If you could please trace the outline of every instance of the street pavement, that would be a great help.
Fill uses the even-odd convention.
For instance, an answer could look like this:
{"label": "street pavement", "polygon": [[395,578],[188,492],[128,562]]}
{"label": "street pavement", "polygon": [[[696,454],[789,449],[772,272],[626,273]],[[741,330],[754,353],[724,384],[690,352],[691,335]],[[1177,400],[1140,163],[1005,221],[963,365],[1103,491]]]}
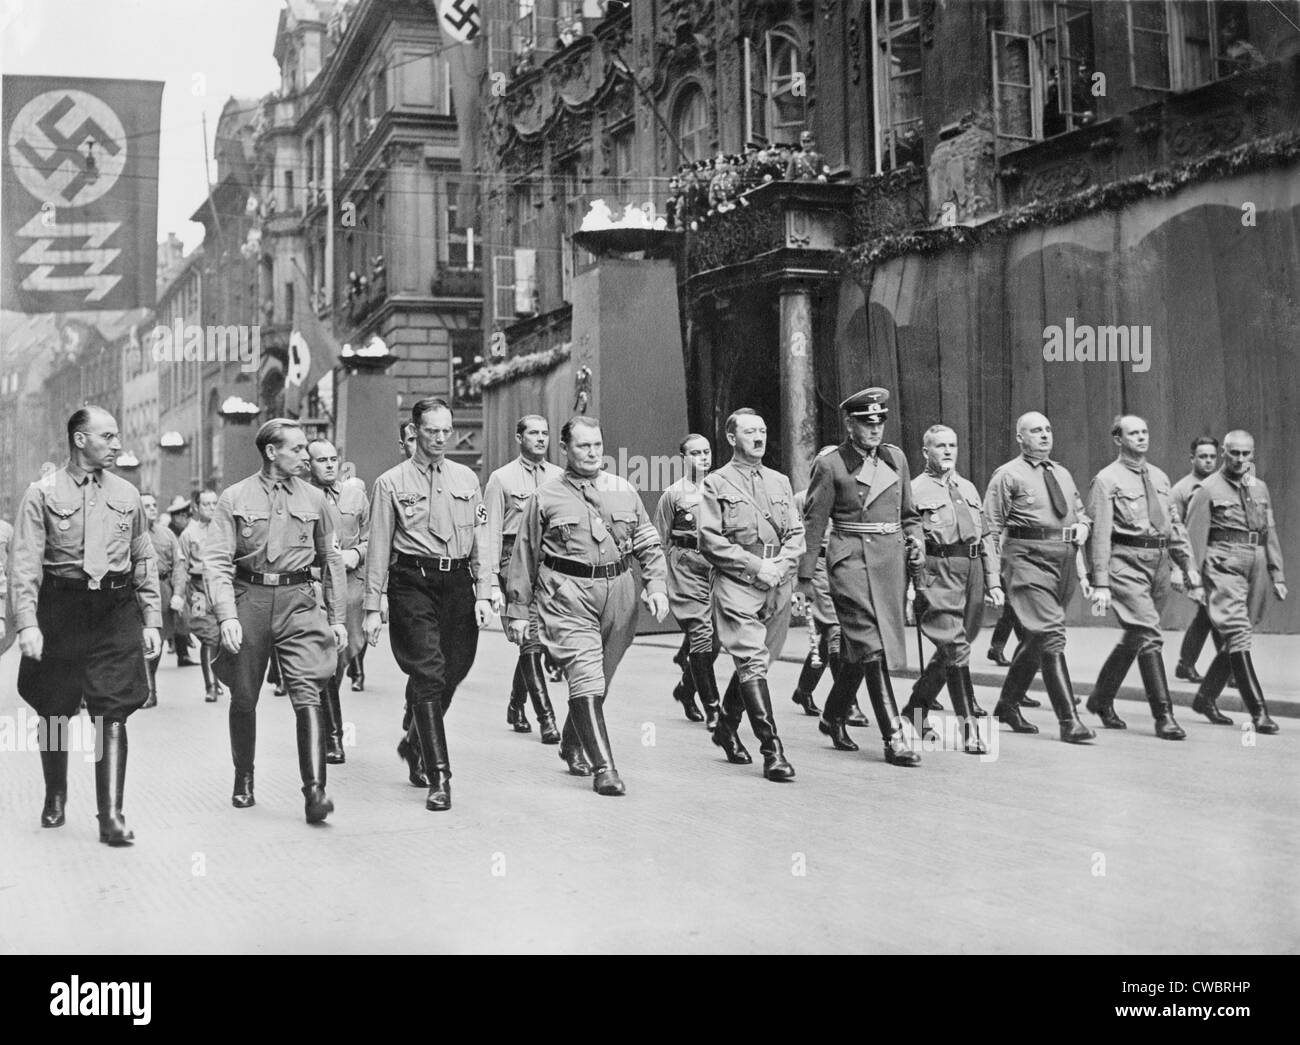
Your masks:
{"label": "street pavement", "polygon": [[[993,757],[982,759],[950,750],[925,751],[921,768],[886,766],[876,728],[853,731],[861,752],[837,753],[789,700],[799,666],[782,660],[771,673],[778,724],[799,778],[788,785],[764,781],[756,741],[743,731],[756,765],[733,767],[672,701],[671,635],[646,636],[629,651],[607,704],[611,738],[628,796],[600,798],[533,734],[516,736],[503,721],[514,651],[496,630],[483,633],[476,665],[448,716],[454,808],[430,814],[396,756],[404,684],[384,641],[367,656],[367,691],[343,694],[349,761],[328,771],[336,811],[323,827],[304,824],[290,703],[264,689],[260,709],[255,808],[233,809],[225,702],[204,704],[198,668],[177,669],[169,656],[159,671],[160,707],[132,715],[125,812],[137,845],[115,851],[96,842],[93,766],[73,754],[67,826],[47,831],[37,826],[42,793],[38,755],[25,747],[25,705],[15,696],[16,650],[0,662],[0,953],[776,952],[1290,952],[1300,949],[1300,897],[1292,880],[1300,851],[1300,724],[1283,717],[1279,736],[1259,737],[1181,712],[1185,743],[1157,741],[1144,704],[1122,699],[1116,706],[1131,727],[1079,748],[1058,742],[1048,708],[1027,712],[1044,732],[1028,737],[999,732]],[[1073,628],[1068,651],[1083,693],[1107,640]],[[978,685],[977,698],[991,710],[997,690]],[[1266,691],[1280,669],[1260,663]],[[900,705],[911,684],[898,681]]]}

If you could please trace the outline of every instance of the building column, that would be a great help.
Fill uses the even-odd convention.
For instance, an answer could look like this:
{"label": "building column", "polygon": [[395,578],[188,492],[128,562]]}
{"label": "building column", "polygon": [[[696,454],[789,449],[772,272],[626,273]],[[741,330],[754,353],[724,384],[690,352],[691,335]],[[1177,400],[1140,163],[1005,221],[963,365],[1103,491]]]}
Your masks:
{"label": "building column", "polygon": [[795,492],[808,486],[812,463],[817,451],[818,430],[813,348],[812,304],[808,286],[798,282],[786,282],[780,289],[780,362],[782,428],[782,456],[785,471]]}

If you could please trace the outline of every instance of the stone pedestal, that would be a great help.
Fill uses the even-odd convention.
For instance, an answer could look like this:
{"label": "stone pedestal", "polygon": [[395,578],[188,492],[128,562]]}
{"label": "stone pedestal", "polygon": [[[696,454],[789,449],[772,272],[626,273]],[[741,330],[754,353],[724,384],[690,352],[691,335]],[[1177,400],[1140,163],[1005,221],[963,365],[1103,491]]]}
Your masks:
{"label": "stone pedestal", "polygon": [[398,424],[409,417],[409,411],[401,412],[398,405],[399,381],[384,371],[345,369],[339,373],[335,391],[335,410],[337,443],[341,458],[354,464],[357,476],[365,482],[368,490],[380,474],[401,461],[398,445]]}

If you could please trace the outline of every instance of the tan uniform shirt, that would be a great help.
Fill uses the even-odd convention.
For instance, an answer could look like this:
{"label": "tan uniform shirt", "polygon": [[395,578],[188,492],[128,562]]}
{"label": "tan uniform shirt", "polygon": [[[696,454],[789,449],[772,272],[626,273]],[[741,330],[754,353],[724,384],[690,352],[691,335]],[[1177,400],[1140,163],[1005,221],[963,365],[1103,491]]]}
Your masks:
{"label": "tan uniform shirt", "polygon": [[1251,476],[1249,483],[1234,482],[1220,469],[1207,478],[1190,501],[1186,525],[1194,563],[1200,568],[1204,562],[1211,528],[1217,528],[1263,532],[1258,542],[1264,551],[1267,569],[1274,583],[1285,583],[1283,557],[1270,494],[1265,481]]}
{"label": "tan uniform shirt", "polygon": [[372,497],[364,610],[378,612],[386,584],[391,556],[396,553],[428,558],[468,558],[476,589],[476,599],[490,599],[493,564],[485,553],[487,514],[477,476],[471,469],[446,459],[435,466],[418,448],[414,456],[382,474],[376,481]]}
{"label": "tan uniform shirt", "polygon": [[[233,585],[236,567],[259,573],[294,573],[320,564],[329,624],[345,624],[346,580],[334,531],[333,513],[327,509],[323,493],[297,476],[276,480],[261,471],[230,486],[219,498],[216,512],[203,539],[200,557],[207,592],[218,622],[237,619]],[[272,556],[271,544],[278,545]]]}
{"label": "tan uniform shirt", "polygon": [[[992,534],[999,539],[1006,527],[1035,527],[1049,529],[1059,529],[1090,521],[1076,485],[1068,470],[1060,462],[1036,460],[1022,454],[997,469],[991,479],[984,501],[984,513]],[[1042,467],[1046,463],[1050,463],[1067,505],[1066,517],[1059,518],[1053,509]],[[1000,576],[1001,564],[1000,549],[996,546],[993,550],[992,576]]]}
{"label": "tan uniform shirt", "polygon": [[768,559],[780,569],[786,580],[794,575],[805,552],[805,535],[803,519],[795,509],[790,482],[786,476],[767,467],[741,465],[732,461],[706,476],[702,483],[699,536],[703,555],[713,566],[746,583],[754,584],[765,556],[753,548],[758,545],[774,545],[780,550]]}
{"label": "tan uniform shirt", "polygon": [[[619,561],[629,554],[638,558],[647,592],[666,594],[666,564],[659,538],[635,488],[623,478],[602,471],[589,480],[565,471],[561,477],[543,484],[528,502],[518,533],[508,573],[507,619],[527,619],[538,572],[546,555],[596,565]],[[588,489],[600,503],[599,513],[587,497]]]}
{"label": "tan uniform shirt", "polygon": [[157,523],[151,528],[150,535],[154,548],[157,561],[157,569],[160,580],[165,580],[171,585],[178,548],[178,541],[176,536],[169,527],[161,523]]}
{"label": "tan uniform shirt", "polygon": [[72,579],[84,577],[86,519],[104,535],[109,574],[132,573],[135,594],[146,628],[162,628],[161,603],[155,555],[138,489],[125,480],[109,472],[85,472],[70,463],[31,485],[22,497],[13,538],[12,585],[16,628],[36,627],[36,605],[43,571]]}
{"label": "tan uniform shirt", "polygon": [[188,524],[178,539],[171,580],[174,593],[185,595],[190,585],[189,578],[194,575],[203,573],[202,549],[211,524],[195,519]]}
{"label": "tan uniform shirt", "polygon": [[532,464],[521,456],[491,473],[483,494],[488,516],[487,527],[486,558],[496,571],[505,572],[509,562],[502,562],[505,540],[516,536],[529,499],[540,486],[563,475],[563,469],[547,461]]}
{"label": "tan uniform shirt", "polygon": [[335,531],[340,549],[358,551],[359,559],[355,569],[360,570],[365,566],[369,541],[370,501],[363,488],[347,483],[336,481],[333,485],[317,487],[325,494],[327,501],[335,513]]}
{"label": "tan uniform shirt", "polygon": [[1098,473],[1091,484],[1088,508],[1092,521],[1089,545],[1093,583],[1098,586],[1108,586],[1113,533],[1141,537],[1165,537],[1169,539],[1169,555],[1178,566],[1186,568],[1190,554],[1185,529],[1179,521],[1172,499],[1172,486],[1166,474],[1155,465],[1145,465],[1165,520],[1163,527],[1157,529],[1150,519],[1142,468],[1121,457]]}

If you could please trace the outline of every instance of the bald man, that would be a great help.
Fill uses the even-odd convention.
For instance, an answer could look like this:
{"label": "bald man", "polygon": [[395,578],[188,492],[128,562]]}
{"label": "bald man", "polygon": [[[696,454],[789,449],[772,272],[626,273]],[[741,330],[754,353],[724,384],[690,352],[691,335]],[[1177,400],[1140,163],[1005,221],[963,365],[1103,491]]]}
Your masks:
{"label": "bald man", "polygon": [[1217,724],[1232,724],[1214,703],[1231,673],[1257,732],[1265,735],[1279,732],[1270,716],[1254,669],[1251,653],[1253,629],[1263,617],[1270,587],[1278,600],[1287,598],[1281,547],[1268,486],[1251,471],[1255,453],[1255,438],[1245,430],[1230,431],[1223,440],[1223,464],[1194,494],[1188,507],[1187,527],[1194,565],[1200,568],[1210,622],[1223,642],[1196,695],[1192,708]]}
{"label": "bald man", "polygon": [[1103,616],[1113,608],[1124,630],[1121,639],[1106,659],[1086,706],[1109,729],[1127,728],[1113,708],[1116,694],[1133,662],[1137,660],[1158,738],[1181,741],[1186,735],[1174,718],[1163,661],[1160,617],[1171,591],[1171,563],[1185,572],[1192,597],[1200,596],[1200,577],[1190,560],[1190,550],[1172,499],[1172,485],[1166,473],[1148,462],[1149,434],[1146,421],[1135,415],[1116,416],[1111,434],[1120,456],[1095,476],[1089,493],[1089,510],[1093,523],[1090,545],[1094,615]]}
{"label": "bald man", "polygon": [[1022,453],[996,470],[986,493],[984,508],[990,531],[1003,542],[993,550],[993,572],[1001,576],[1007,600],[1025,629],[1025,637],[1017,650],[993,714],[1017,733],[1038,733],[1037,727],[1025,719],[1019,707],[1021,698],[1041,665],[1048,696],[1058,719],[1062,741],[1082,744],[1095,738],[1095,732],[1079,721],[1064,652],[1066,643],[1065,610],[1076,585],[1075,551],[1088,541],[1090,521],[1074,481],[1066,467],[1050,458],[1054,437],[1049,419],[1040,412],[1028,412],[1018,419],[1015,432]]}

